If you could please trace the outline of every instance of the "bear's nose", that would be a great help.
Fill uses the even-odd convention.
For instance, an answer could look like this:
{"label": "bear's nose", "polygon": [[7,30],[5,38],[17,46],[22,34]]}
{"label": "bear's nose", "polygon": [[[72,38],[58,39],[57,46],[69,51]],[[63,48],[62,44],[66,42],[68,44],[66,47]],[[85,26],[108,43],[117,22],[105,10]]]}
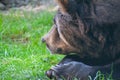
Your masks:
{"label": "bear's nose", "polygon": [[43,37],[41,40],[44,44],[46,41]]}

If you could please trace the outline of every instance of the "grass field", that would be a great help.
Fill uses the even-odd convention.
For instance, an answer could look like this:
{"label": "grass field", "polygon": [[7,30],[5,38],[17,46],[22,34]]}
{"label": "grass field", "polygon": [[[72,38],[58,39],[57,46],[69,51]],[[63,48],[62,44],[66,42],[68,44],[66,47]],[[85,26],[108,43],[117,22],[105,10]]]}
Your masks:
{"label": "grass field", "polygon": [[[44,34],[48,32],[52,25],[53,21],[54,12],[49,12],[45,11],[39,12],[32,13],[34,12],[27,12],[15,11],[13,10],[8,13],[4,12],[5,13],[0,13],[0,80],[50,80],[45,77],[45,71],[49,69],[51,66],[56,64],[61,60],[63,56],[57,55],[51,55],[46,48],[46,46],[41,42],[41,38]],[[97,80],[106,80],[104,77],[104,75],[98,79],[94,79]],[[110,76],[109,77],[107,80],[112,80]],[[99,76],[99,74],[96,75]]]}
{"label": "grass field", "polygon": [[15,11],[13,10],[8,13],[4,12],[5,13],[0,13],[0,80],[40,80],[46,80],[46,78],[44,74],[46,70],[47,70],[53,65],[54,65],[59,62],[62,56],[57,55],[57,57],[56,59],[56,55],[51,55],[46,48],[44,44],[41,43],[41,38],[44,34],[48,32],[52,25],[52,21],[54,13],[52,12],[47,12],[47,11],[32,13],[34,12],[25,12]]}

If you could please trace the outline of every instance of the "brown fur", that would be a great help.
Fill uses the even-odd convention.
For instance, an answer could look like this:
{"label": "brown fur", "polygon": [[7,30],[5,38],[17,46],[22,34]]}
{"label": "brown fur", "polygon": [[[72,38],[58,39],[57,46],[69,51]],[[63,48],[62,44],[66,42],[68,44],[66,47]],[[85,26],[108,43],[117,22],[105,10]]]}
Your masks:
{"label": "brown fur", "polygon": [[55,0],[58,4],[60,7],[62,12],[64,13],[68,12],[67,11],[68,0]]}
{"label": "brown fur", "polygon": [[56,0],[58,3],[61,9],[59,10],[54,19],[54,25],[53,27],[47,35],[43,37],[44,40],[48,47],[52,53],[56,53],[68,55],[71,54],[77,54],[81,59],[82,57],[83,61],[87,60],[93,62],[91,61],[96,61],[95,64],[99,64],[104,62],[105,64],[113,61],[119,58],[120,58],[120,16],[119,18],[120,10],[120,5],[119,0],[104,0],[106,1],[100,0]]}
{"label": "brown fur", "polygon": [[[104,74],[109,73],[111,73],[111,69],[112,63],[111,65],[112,62],[114,66],[113,71],[113,78],[118,79],[120,74],[120,60],[119,62],[120,56],[120,9],[120,5],[119,0],[56,0],[60,8],[55,16],[54,20],[54,24],[52,28],[47,35],[45,35],[42,39],[43,42],[45,42],[48,48],[51,52],[51,53],[55,53],[67,55],[58,65],[54,67],[47,71],[47,75],[49,78],[53,78],[57,80],[62,77],[63,77],[68,80],[72,80],[73,77],[77,77],[79,79],[86,80],[88,79],[88,75],[94,76],[98,70],[101,70]],[[116,63],[117,59],[119,61]]]}
{"label": "brown fur", "polygon": [[59,80],[59,79],[62,80],[74,80],[76,78],[78,80],[89,80],[89,79],[91,75],[92,80],[99,80],[102,78],[98,78],[102,76],[103,76],[103,75],[100,76],[100,75],[96,77],[96,73],[99,71],[103,74],[104,74],[104,75],[104,79],[107,80],[108,76],[109,73],[111,78],[112,77],[115,80],[119,80],[120,78],[120,60],[118,60],[113,63],[108,64],[103,66],[93,66],[87,65],[81,62],[81,61],[78,56],[74,55],[69,55],[65,57],[65,59],[64,57],[60,63],[53,67],[51,69],[46,72],[46,74],[50,79]]}

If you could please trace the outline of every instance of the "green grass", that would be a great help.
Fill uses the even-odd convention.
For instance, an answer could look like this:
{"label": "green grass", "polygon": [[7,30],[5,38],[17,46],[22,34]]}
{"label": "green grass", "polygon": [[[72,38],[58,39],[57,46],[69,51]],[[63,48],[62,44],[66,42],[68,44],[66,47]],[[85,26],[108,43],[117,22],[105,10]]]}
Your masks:
{"label": "green grass", "polygon": [[[48,80],[44,74],[46,70],[50,69],[51,66],[56,64],[61,60],[63,56],[57,55],[51,55],[44,44],[42,44],[41,39],[42,36],[48,32],[51,27],[53,23],[52,21],[54,14],[54,12],[43,11],[41,12],[33,12],[11,11],[8,13],[0,13],[0,80]],[[100,73],[101,74],[96,73],[96,78],[100,80],[106,80],[106,78]],[[107,80],[112,80],[110,75],[109,75]],[[99,77],[100,76],[102,77]]]}
{"label": "green grass", "polygon": [[[48,32],[52,25],[52,21],[54,14],[54,12],[49,12],[45,11],[33,13],[34,12],[26,12],[14,11],[10,11],[9,14],[5,13],[0,13],[0,80],[39,80],[46,80],[46,78],[44,74],[46,70],[48,70],[51,66],[56,64],[60,61],[62,56],[57,55],[51,55],[46,48],[46,46],[41,42],[41,38],[44,34]],[[57,58],[55,57],[57,56]]]}

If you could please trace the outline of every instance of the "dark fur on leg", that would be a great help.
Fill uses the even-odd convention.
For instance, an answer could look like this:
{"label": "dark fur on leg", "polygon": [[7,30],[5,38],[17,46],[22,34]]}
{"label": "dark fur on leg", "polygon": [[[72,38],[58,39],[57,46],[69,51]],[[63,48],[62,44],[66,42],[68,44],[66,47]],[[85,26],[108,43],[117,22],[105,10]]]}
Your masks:
{"label": "dark fur on leg", "polygon": [[[106,74],[111,74],[112,71],[112,77],[116,80],[119,78],[120,78],[119,76],[120,74],[120,67],[119,69],[120,65],[120,60],[119,60],[114,63],[108,64],[109,65],[99,66],[90,66],[83,63],[78,60],[77,61],[75,57],[67,56],[60,62],[60,63],[53,67],[51,69],[46,72],[46,74],[50,79],[59,80],[59,79],[72,80],[75,78],[77,78],[79,80],[85,80],[89,79],[89,77],[90,75],[93,79],[96,75],[97,71],[101,71],[101,73]],[[76,55],[71,55],[74,56]]]}

